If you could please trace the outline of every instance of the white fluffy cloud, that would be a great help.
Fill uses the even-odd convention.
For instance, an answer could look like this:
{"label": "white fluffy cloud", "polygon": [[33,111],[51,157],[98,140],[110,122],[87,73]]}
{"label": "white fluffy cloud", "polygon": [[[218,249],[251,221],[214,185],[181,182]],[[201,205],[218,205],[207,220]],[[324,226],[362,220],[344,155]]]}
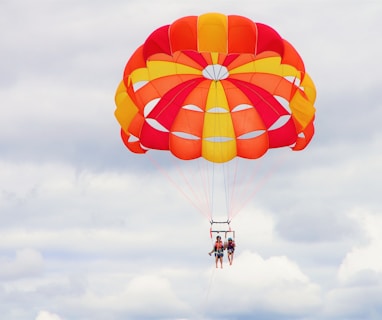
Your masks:
{"label": "white fluffy cloud", "polygon": [[39,312],[35,320],[61,320],[63,319],[56,314],[44,310]]}
{"label": "white fluffy cloud", "polygon": [[[226,270],[216,270],[213,275],[214,286],[209,293],[210,305],[216,305],[221,304],[225,306],[221,313],[228,312],[231,314],[238,314],[243,310],[254,313],[258,312],[258,310],[272,310],[273,314],[278,314],[300,315],[307,314],[321,305],[321,293],[320,286],[311,281],[301,270],[296,263],[284,256],[275,256],[265,259],[259,255],[249,251],[245,251],[236,257],[232,266],[226,266]],[[233,297],[235,297],[235,303],[230,303]]]}
{"label": "white fluffy cloud", "polygon": [[379,275],[382,279],[382,257],[380,253],[382,252],[382,218],[380,214],[370,213],[361,208],[353,210],[355,211],[351,214],[364,231],[364,237],[363,241],[357,244],[348,252],[340,266],[338,274],[339,280],[344,283],[355,281],[358,276],[362,280],[363,275],[366,277],[368,273]]}

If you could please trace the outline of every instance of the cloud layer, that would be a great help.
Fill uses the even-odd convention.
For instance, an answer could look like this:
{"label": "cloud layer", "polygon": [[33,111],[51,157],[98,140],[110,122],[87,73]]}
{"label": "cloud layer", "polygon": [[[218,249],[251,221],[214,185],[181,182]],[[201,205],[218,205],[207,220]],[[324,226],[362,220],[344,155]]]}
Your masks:
{"label": "cloud layer", "polygon": [[[382,317],[382,234],[382,208],[380,198],[382,167],[381,96],[380,57],[382,53],[380,38],[382,6],[378,1],[335,3],[331,1],[260,1],[198,0],[182,3],[174,0],[116,1],[110,3],[95,1],[39,1],[31,3],[4,0],[0,5],[1,37],[0,72],[0,313],[4,319],[66,320],[73,319],[310,319],[378,319]],[[317,110],[316,133],[311,145],[301,153],[270,153],[256,166],[245,168],[239,198],[242,210],[232,221],[238,246],[233,265],[216,270],[213,258],[207,254],[212,244],[209,235],[209,222],[199,211],[184,182],[175,181],[180,171],[160,157],[154,160],[129,153],[120,141],[118,124],[114,118],[114,94],[127,59],[153,30],[182,16],[199,14],[211,11],[243,15],[272,26],[294,45],[301,54],[317,87]],[[197,176],[191,169],[182,169],[189,174],[187,181]]]}

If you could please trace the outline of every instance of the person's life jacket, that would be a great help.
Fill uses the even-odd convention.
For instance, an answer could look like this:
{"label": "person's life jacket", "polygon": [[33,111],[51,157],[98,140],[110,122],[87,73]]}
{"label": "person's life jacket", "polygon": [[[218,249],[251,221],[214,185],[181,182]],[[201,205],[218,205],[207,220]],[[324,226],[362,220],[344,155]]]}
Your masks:
{"label": "person's life jacket", "polygon": [[216,241],[215,244],[215,251],[224,250],[224,245],[222,241]]}

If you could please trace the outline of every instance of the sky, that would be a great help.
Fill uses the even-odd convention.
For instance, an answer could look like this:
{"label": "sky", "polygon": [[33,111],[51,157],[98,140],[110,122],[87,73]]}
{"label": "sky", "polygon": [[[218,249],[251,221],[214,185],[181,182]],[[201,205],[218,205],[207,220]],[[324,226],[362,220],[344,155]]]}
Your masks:
{"label": "sky", "polygon": [[[380,39],[382,5],[381,1],[285,0],[124,0],[64,0],[1,0],[0,8],[0,313],[3,319],[21,320],[232,319],[291,320],[382,319],[382,202],[380,196],[382,172],[382,77],[382,43]],[[150,157],[130,153],[120,140],[119,126],[114,116],[114,96],[128,58],[153,30],[184,16],[204,14],[208,12],[242,15],[273,27],[298,50],[317,89],[315,135],[310,145],[300,153],[287,150],[267,154],[259,163],[268,168],[250,185],[251,191],[240,212],[232,220],[237,246],[233,265],[229,266],[225,256],[224,269],[215,269],[214,258],[206,254],[211,250],[210,224],[159,168],[176,177],[173,163],[158,166]]]}

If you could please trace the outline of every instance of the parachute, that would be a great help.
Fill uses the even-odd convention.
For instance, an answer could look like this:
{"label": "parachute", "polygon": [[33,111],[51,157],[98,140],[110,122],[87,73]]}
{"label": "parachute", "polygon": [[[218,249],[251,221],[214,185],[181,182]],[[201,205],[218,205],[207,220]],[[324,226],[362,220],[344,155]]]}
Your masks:
{"label": "parachute", "polygon": [[314,134],[314,127],[316,90],[313,81],[306,72],[303,60],[293,46],[268,25],[255,22],[243,16],[208,13],[198,16],[189,16],[181,18],[169,25],[163,26],[154,31],[129,59],[115,96],[116,107],[115,116],[121,127],[121,136],[124,143],[131,152],[144,154],[150,150],[169,151],[173,157],[183,160],[203,159],[215,165],[227,163],[238,157],[251,160],[261,158],[269,149],[287,147],[294,151],[303,150],[310,142]]}

